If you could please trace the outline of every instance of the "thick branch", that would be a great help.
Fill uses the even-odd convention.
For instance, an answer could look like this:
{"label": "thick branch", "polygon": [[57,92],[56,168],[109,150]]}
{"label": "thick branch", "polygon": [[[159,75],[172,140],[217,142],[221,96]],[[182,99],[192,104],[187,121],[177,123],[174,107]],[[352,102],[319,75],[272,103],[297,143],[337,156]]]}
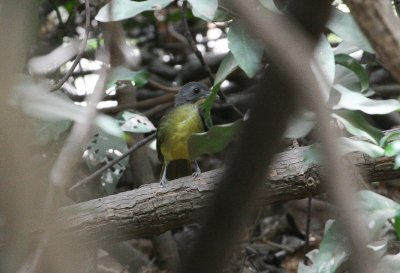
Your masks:
{"label": "thick branch", "polygon": [[[160,188],[157,183],[146,185],[138,189],[70,206],[62,209],[59,221],[64,232],[74,237],[83,243],[94,243],[109,240],[121,240],[159,234],[171,229],[196,221],[198,216],[203,212],[214,192],[215,183],[219,180],[222,170],[214,170],[203,174],[198,178],[187,177],[172,181],[166,188]],[[304,163],[304,152],[308,147],[301,147],[277,155],[262,189],[262,201],[264,205],[276,202],[307,197],[310,193],[315,194],[321,192],[320,186],[321,182],[317,167]],[[400,172],[393,170],[393,158],[372,159],[360,153],[355,153],[349,156],[349,160],[360,169],[364,179],[371,181],[382,181],[400,177]]]}

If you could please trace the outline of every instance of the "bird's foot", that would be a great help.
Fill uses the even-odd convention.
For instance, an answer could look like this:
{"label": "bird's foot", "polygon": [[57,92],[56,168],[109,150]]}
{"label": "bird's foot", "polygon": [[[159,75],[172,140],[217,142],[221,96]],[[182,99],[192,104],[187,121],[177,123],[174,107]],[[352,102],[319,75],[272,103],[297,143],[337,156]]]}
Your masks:
{"label": "bird's foot", "polygon": [[164,187],[168,184],[168,180],[164,177],[160,180],[159,185],[160,187]]}
{"label": "bird's foot", "polygon": [[195,171],[192,175],[192,177],[196,178],[201,175],[201,171],[198,165],[197,161],[193,162],[195,163]]}
{"label": "bird's foot", "polygon": [[196,178],[201,175],[201,171],[196,170],[196,171],[192,173],[192,177]]}

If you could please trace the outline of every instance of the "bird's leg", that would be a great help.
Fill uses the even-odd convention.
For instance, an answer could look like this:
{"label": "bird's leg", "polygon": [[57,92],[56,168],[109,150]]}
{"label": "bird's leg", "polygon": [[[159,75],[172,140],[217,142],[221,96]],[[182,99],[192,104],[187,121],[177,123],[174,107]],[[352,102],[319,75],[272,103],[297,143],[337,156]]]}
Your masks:
{"label": "bird's leg", "polygon": [[201,171],[197,162],[198,161],[194,161],[195,165],[195,172],[191,175],[194,177],[198,177],[201,173]]}
{"label": "bird's leg", "polygon": [[159,183],[160,187],[163,187],[167,185],[168,181],[166,175],[167,169],[169,162],[164,162],[163,164],[161,173],[162,175]]}

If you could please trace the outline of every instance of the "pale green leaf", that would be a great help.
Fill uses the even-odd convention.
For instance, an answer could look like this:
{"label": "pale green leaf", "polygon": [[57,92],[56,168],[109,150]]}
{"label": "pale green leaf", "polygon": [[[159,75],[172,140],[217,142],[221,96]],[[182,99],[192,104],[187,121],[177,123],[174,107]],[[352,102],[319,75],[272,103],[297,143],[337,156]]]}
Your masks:
{"label": "pale green leaf", "polygon": [[239,21],[235,20],[230,26],[228,33],[228,46],[236,60],[241,69],[246,73],[249,78],[253,77],[259,68],[261,63],[261,59],[263,54],[263,48],[262,44],[255,40],[251,35],[249,30]]}
{"label": "pale green leaf", "polygon": [[[110,7],[110,3],[105,5],[99,11],[95,18],[97,20],[101,22],[121,21],[126,19],[131,18],[145,11],[151,11],[160,10],[170,4],[174,0],[154,0],[140,1],[118,0],[113,0],[111,8]],[[109,13],[111,9],[111,14]]]}
{"label": "pale green leaf", "polygon": [[341,38],[347,42],[357,46],[361,49],[374,54],[374,51],[370,44],[363,34],[358,25],[354,20],[350,13],[346,13],[339,10],[335,8],[332,9],[331,17],[327,24],[327,27]]}
{"label": "pale green leaf", "polygon": [[333,106],[333,109],[338,109],[359,110],[365,113],[370,114],[387,114],[397,110],[400,108],[400,104],[399,101],[393,99],[383,100],[373,100],[366,97],[363,94],[356,92],[350,90],[341,85],[335,84],[333,89],[340,93],[341,96],[339,102]]}
{"label": "pale green leaf", "polygon": [[192,8],[192,12],[194,16],[202,19],[207,21],[211,21],[214,19],[218,6],[218,0],[186,0],[191,4]]}

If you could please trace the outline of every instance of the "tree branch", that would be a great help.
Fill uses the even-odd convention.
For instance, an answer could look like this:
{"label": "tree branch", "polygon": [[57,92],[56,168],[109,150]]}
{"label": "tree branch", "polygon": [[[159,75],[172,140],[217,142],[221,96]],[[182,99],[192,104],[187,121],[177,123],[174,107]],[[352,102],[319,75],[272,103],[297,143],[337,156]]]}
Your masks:
{"label": "tree branch", "polygon": [[[204,173],[198,178],[187,177],[172,181],[167,187],[161,189],[157,183],[145,185],[138,189],[85,202],[67,207],[61,209],[58,221],[63,232],[83,244],[90,244],[113,240],[123,240],[159,234],[171,229],[194,222],[209,204],[209,200],[213,196],[216,183],[224,170],[219,169]],[[260,196],[263,205],[289,200],[298,199],[317,194],[322,192],[321,183],[321,178],[319,173],[320,167],[304,163],[304,153],[310,147],[300,147],[277,155],[263,184]],[[394,158],[384,158],[372,159],[360,153],[353,153],[348,156],[350,161],[359,168],[362,175],[367,181],[382,181],[400,178],[400,171],[393,170]]]}

